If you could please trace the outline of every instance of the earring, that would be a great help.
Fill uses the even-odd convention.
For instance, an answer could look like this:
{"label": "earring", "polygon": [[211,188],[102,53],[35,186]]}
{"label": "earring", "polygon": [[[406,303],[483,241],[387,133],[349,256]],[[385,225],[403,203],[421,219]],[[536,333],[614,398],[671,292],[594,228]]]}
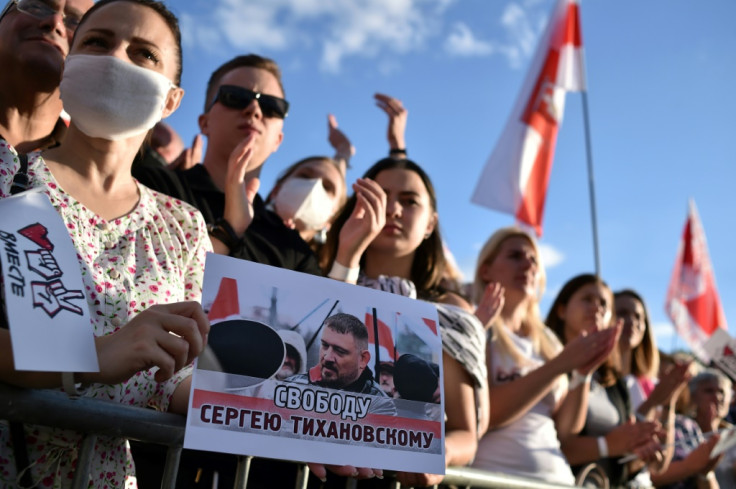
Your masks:
{"label": "earring", "polygon": [[425,240],[429,238],[431,236],[431,232],[427,232],[424,237]]}

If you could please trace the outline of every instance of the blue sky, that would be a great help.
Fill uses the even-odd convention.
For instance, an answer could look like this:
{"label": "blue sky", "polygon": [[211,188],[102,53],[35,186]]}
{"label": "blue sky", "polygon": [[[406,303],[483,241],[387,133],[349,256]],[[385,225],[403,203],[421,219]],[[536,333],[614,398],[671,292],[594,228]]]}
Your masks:
{"label": "blue sky", "polygon": [[[181,20],[184,46],[183,106],[168,120],[188,142],[198,131],[196,121],[204,102],[204,89],[210,73],[220,64],[238,54],[253,52],[275,58],[283,68],[286,93],[292,108],[285,125],[285,138],[280,150],[269,159],[262,174],[262,193],[268,191],[280,170],[303,156],[332,153],[326,138],[326,114],[332,112],[358,149],[347,177],[352,181],[387,152],[385,115],[373,104],[372,93],[384,92],[401,99],[409,111],[407,145],[410,156],[427,170],[437,187],[441,229],[462,270],[470,279],[481,244],[499,227],[513,224],[513,217],[470,204],[470,196],[483,167],[504,126],[554,2],[550,0],[180,0],[169,2]],[[662,306],[686,215],[688,198],[695,198],[706,233],[716,278],[732,336],[736,334],[736,263],[733,258],[736,163],[733,147],[736,107],[733,89],[736,78],[736,3],[731,0],[585,0],[581,1],[583,39],[585,45],[603,277],[613,288],[633,287],[646,298],[662,349],[686,346],[675,338]],[[568,95],[548,192],[542,243],[547,263],[548,289],[542,304],[543,315],[563,282],[577,274],[594,270],[580,94]]]}

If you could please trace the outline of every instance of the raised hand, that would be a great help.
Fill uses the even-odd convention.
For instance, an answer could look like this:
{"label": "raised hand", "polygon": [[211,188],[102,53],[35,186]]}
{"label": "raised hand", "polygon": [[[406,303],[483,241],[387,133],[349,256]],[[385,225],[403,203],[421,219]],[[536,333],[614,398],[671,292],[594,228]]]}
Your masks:
{"label": "raised hand", "polygon": [[567,373],[577,369],[581,374],[586,375],[596,369],[611,353],[616,344],[621,329],[620,324],[614,327],[588,333],[583,333],[579,336],[568,342],[562,351],[552,361],[559,366],[561,373]]}
{"label": "raised hand", "polygon": [[355,149],[352,145],[349,139],[338,127],[337,121],[334,115],[330,114],[328,116],[328,141],[335,151],[335,159],[341,160],[345,160],[347,168],[349,166],[349,160],[355,153]]}
{"label": "raised hand", "polygon": [[255,138],[251,133],[235,147],[228,160],[227,178],[225,184],[225,202],[224,217],[239,237],[244,233],[252,221],[254,215],[253,202],[260,185],[260,180],[256,177],[245,179],[252,157]]}
{"label": "raised hand", "polygon": [[491,327],[493,322],[497,319],[503,307],[505,299],[504,297],[505,289],[499,283],[491,282],[486,285],[480,303],[476,309],[475,314],[487,330]]}
{"label": "raised hand", "polygon": [[352,185],[356,196],[356,203],[355,207],[340,231],[338,250],[336,258],[338,263],[349,268],[355,268],[359,266],[360,259],[363,253],[384,227],[386,218],[386,195],[382,188],[373,180],[360,178]]}
{"label": "raised hand", "polygon": [[646,457],[655,447],[658,451],[661,447],[655,436],[661,427],[659,423],[647,421],[637,421],[632,417],[624,423],[617,426],[606,435],[606,439],[608,446],[610,456],[622,456],[626,454],[634,452],[642,458]]}
{"label": "raised hand", "polygon": [[405,137],[405,133],[408,115],[408,110],[404,107],[400,100],[384,94],[376,93],[374,97],[377,106],[383,110],[387,114],[389,118],[387,133],[387,138],[391,149],[406,149]]}
{"label": "raised hand", "polygon": [[169,170],[179,170],[183,171],[191,168],[202,161],[202,149],[203,143],[201,134],[197,134],[194,138],[191,147],[184,149],[176,159],[167,165]]}
{"label": "raised hand", "polygon": [[679,394],[687,384],[690,378],[689,369],[692,361],[688,362],[683,362],[672,365],[667,368],[664,373],[660,376],[659,381],[650,395],[653,405],[667,405],[673,400],[677,398]]}
{"label": "raised hand", "polygon": [[179,370],[193,361],[204,348],[209,330],[209,322],[199,302],[178,302],[178,303],[155,305],[142,312],[113,334],[95,338],[101,372],[77,374],[83,382],[113,384],[125,381],[137,372],[156,367],[155,380],[161,382],[166,380]]}

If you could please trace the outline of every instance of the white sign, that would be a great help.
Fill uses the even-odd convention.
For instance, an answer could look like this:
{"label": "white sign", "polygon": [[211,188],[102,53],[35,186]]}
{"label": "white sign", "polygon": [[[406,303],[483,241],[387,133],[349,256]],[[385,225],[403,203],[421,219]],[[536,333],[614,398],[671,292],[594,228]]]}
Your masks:
{"label": "white sign", "polygon": [[92,328],[76,251],[63,221],[46,196],[40,190],[32,190],[0,200],[0,263],[4,287],[4,304],[10,331],[14,361],[16,370],[43,371],[93,372],[99,370]]}
{"label": "white sign", "polygon": [[[207,257],[202,303],[212,323],[207,350],[196,361],[184,445],[188,448],[299,461],[431,473],[444,473],[444,405],[442,397],[442,349],[435,305],[337,281],[212,254]],[[399,390],[403,398],[394,398],[394,390]]]}
{"label": "white sign", "polygon": [[732,379],[736,379],[736,341],[724,329],[718,328],[713,333],[704,345],[704,349],[710,359]]}

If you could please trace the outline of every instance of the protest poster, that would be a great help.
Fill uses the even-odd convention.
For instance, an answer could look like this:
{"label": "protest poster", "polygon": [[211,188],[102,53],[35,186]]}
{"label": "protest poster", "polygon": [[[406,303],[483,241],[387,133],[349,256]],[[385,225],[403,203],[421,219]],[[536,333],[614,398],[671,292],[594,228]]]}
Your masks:
{"label": "protest poster", "polygon": [[95,372],[99,370],[93,332],[77,254],[64,222],[51,204],[47,196],[38,190],[32,190],[0,200],[0,213],[3,217],[0,227],[0,266],[2,270],[4,311],[0,311],[1,323],[7,322],[10,332],[15,368],[19,370],[38,371]]}
{"label": "protest poster", "polygon": [[[442,347],[438,332],[436,307],[429,303],[336,281],[218,255],[209,254],[206,263],[202,304],[212,323],[206,351],[198,358],[193,376],[184,447],[196,449],[290,460],[444,474],[444,401],[442,397]],[[392,397],[397,390],[403,398]]]}
{"label": "protest poster", "polygon": [[732,379],[736,379],[736,339],[732,338],[726,330],[720,328],[715,330],[708,340],[703,344],[703,349],[715,366],[721,370]]}

